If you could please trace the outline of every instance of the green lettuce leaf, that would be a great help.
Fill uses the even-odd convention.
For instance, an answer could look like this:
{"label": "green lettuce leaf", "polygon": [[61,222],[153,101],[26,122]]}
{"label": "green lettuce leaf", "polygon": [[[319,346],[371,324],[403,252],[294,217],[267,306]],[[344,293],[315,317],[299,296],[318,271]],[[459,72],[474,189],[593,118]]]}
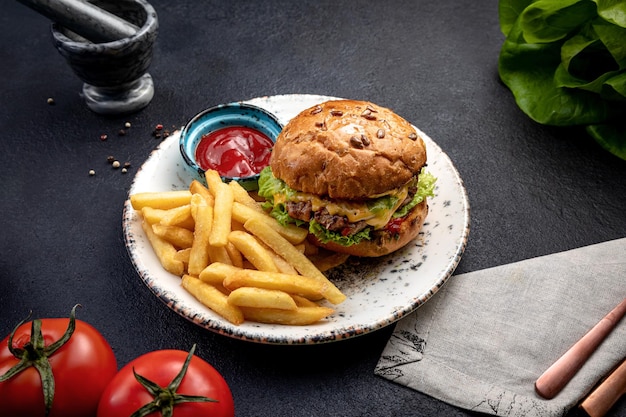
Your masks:
{"label": "green lettuce leaf", "polygon": [[608,22],[626,29],[626,3],[622,0],[593,0],[597,5],[597,11],[598,15]]}
{"label": "green lettuce leaf", "polygon": [[314,220],[309,223],[309,232],[314,235],[323,243],[333,242],[345,246],[349,246],[360,243],[362,240],[371,240],[371,228],[368,227],[353,235],[345,236],[338,232],[331,231],[327,229]]}
{"label": "green lettuce leaf", "polygon": [[369,210],[376,215],[385,211],[391,209],[395,206],[398,201],[397,197],[387,195],[382,197],[368,201],[367,204]]}
{"label": "green lettuce leaf", "polygon": [[608,22],[601,19],[596,19],[593,24],[593,28],[598,38],[602,43],[606,49],[611,55],[619,69],[626,69],[626,28],[613,25]]}
{"label": "green lettuce leaf", "polygon": [[267,200],[263,205],[264,209],[269,210],[272,217],[276,218],[279,223],[283,225],[291,224],[295,224],[299,226],[306,223],[306,222],[290,217],[283,204],[275,204],[273,195],[280,194],[289,196],[296,192],[288,186],[284,181],[278,179],[274,176],[270,167],[268,166],[261,171],[258,182],[259,188],[257,192],[259,196],[263,197]]}
{"label": "green lettuce leaf", "polygon": [[623,139],[626,138],[626,122],[620,123],[605,124],[593,125],[586,126],[586,131],[605,149],[614,155],[622,159],[626,160],[626,141]]}
{"label": "green lettuce leaf", "polygon": [[393,214],[393,218],[398,218],[406,216],[409,211],[428,197],[435,197],[434,191],[437,179],[433,174],[425,171],[423,167],[418,178],[418,189],[412,200]]}
{"label": "green lettuce leaf", "polygon": [[261,172],[259,176],[258,184],[259,188],[257,192],[259,196],[260,196],[273,203],[273,196],[276,194],[288,194],[292,192],[291,188],[283,181],[278,179],[274,176],[270,167],[269,166],[264,168]]}
{"label": "green lettuce leaf", "polygon": [[525,10],[527,6],[531,4],[534,0],[510,0],[506,1],[500,1],[498,5],[498,13],[501,32],[506,36],[508,34],[521,13]]}
{"label": "green lettuce leaf", "polygon": [[613,76],[605,81],[604,85],[605,89],[603,93],[608,99],[615,100],[622,100],[626,99],[626,71],[623,71],[618,74]]}
{"label": "green lettuce leaf", "polygon": [[529,117],[540,124],[556,126],[583,126],[589,135],[603,147],[621,158],[626,159],[624,149],[626,140],[623,124],[626,114],[626,1],[620,0],[499,0],[500,28],[506,36],[498,60],[498,70],[501,80],[511,91],[519,108]]}
{"label": "green lettuce leaf", "polygon": [[522,12],[519,18],[520,24],[524,39],[529,43],[548,43],[557,41],[566,38],[572,31],[588,21],[592,17],[596,15],[596,6],[592,1],[570,0],[540,0],[532,3]]}
{"label": "green lettuce leaf", "polygon": [[555,83],[555,74],[561,62],[560,53],[562,42],[554,43],[530,44],[524,40],[518,23],[511,31],[502,48],[499,61],[499,71],[502,81],[511,89],[518,105],[529,117],[541,124],[560,126],[565,126],[600,123],[606,121],[616,109],[596,94],[583,90],[558,87]]}

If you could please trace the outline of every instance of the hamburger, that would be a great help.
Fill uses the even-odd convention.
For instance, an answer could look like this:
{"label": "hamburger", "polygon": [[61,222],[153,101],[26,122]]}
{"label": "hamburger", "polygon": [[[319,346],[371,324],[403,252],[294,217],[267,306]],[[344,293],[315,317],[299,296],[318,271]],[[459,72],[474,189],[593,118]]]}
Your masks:
{"label": "hamburger", "polygon": [[289,121],[277,138],[268,166],[260,173],[258,194],[266,200],[265,206],[281,224],[293,223],[308,228],[310,241],[316,245],[334,251],[362,257],[376,257],[388,254],[404,246],[417,236],[422,227],[428,212],[427,198],[433,196],[436,178],[426,171],[427,156],[424,141],[410,123],[392,111],[369,102],[352,100],[332,100],[314,106],[303,111]]}

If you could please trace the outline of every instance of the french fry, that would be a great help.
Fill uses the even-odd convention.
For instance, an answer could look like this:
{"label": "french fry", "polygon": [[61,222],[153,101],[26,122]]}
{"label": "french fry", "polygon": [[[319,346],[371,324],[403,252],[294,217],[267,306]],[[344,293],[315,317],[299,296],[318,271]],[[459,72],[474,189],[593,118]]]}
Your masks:
{"label": "french fry", "polygon": [[348,254],[338,253],[333,252],[325,254],[320,254],[313,256],[309,258],[318,269],[323,272],[327,271],[344,263],[345,263],[349,256]]}
{"label": "french fry", "polygon": [[233,193],[234,201],[239,203],[262,214],[266,214],[261,206],[262,205],[249,195],[249,194],[237,181],[232,181],[227,185],[232,189]]}
{"label": "french fry", "polygon": [[236,266],[242,268],[243,266],[243,257],[241,253],[235,246],[232,242],[229,241],[225,248],[229,256],[231,262],[233,266]]}
{"label": "french fry", "polygon": [[162,209],[157,209],[147,206],[142,208],[141,211],[142,216],[149,224],[159,224],[184,227],[189,230],[193,230],[194,226],[194,222],[191,216],[190,205],[184,205],[182,206],[166,210]]}
{"label": "french fry", "polygon": [[320,247],[314,245],[307,240],[306,240],[300,245],[302,245],[302,249],[298,249],[306,255],[309,256],[317,255],[320,251]]}
{"label": "french fry", "polygon": [[213,200],[208,200],[204,198],[201,194],[192,194],[191,201],[190,199],[191,212],[192,218],[195,219],[197,214],[196,212],[198,207],[201,206],[208,206],[206,205],[213,207]]}
{"label": "french fry", "polygon": [[275,264],[269,251],[264,247],[251,235],[245,232],[237,231],[232,231],[229,235],[229,240],[243,255],[247,260],[253,264],[255,268],[261,271],[278,272],[278,269]]}
{"label": "french fry", "polygon": [[233,290],[228,296],[228,303],[242,307],[268,308],[272,308],[284,310],[297,310],[297,305],[293,298],[286,292],[278,290],[271,290],[253,287],[243,287]]}
{"label": "french fry", "polygon": [[179,250],[178,250],[174,257],[174,259],[175,259],[184,263],[184,264],[188,264],[189,260],[189,256],[190,254],[191,248],[187,248]]}
{"label": "french fry", "polygon": [[319,306],[316,302],[296,294],[292,294],[290,295],[298,307],[317,307]]}
{"label": "french fry", "polygon": [[185,205],[166,210],[165,211],[159,223],[165,225],[176,226],[180,225],[186,227],[189,223],[193,226],[193,220],[191,212],[191,207],[190,203]]}
{"label": "french fry", "polygon": [[278,221],[266,213],[261,213],[242,204],[237,202],[233,202],[232,218],[243,224],[250,219],[256,219],[265,223],[286,239],[293,244],[298,244],[303,242],[308,234],[308,231],[293,225],[282,226]]}
{"label": "french fry", "polygon": [[136,210],[140,210],[144,207],[150,207],[158,209],[169,209],[187,204],[190,202],[191,194],[188,190],[178,190],[176,191],[152,192],[143,192],[134,194],[130,196],[130,200],[132,207]]}
{"label": "french fry", "polygon": [[216,170],[206,170],[205,173],[205,180],[206,180],[209,192],[214,196],[212,197],[217,197],[218,191],[222,186],[227,186],[223,182],[219,174]]}
{"label": "french fry", "polygon": [[173,244],[176,247],[180,249],[190,248],[192,246],[194,238],[194,234],[188,229],[176,226],[168,226],[160,224],[153,224],[152,227],[153,232],[158,236]]}
{"label": "french fry", "polygon": [[207,249],[211,263],[218,262],[228,264],[233,264],[228,253],[225,246],[213,246],[209,245]]}
{"label": "french fry", "polygon": [[141,215],[145,221],[151,224],[155,224],[159,223],[165,214],[166,210],[159,209],[155,209],[151,207],[145,206],[140,211]]}
{"label": "french fry", "polygon": [[224,287],[232,291],[241,287],[253,287],[277,290],[300,295],[313,300],[322,299],[327,286],[315,279],[304,276],[246,269],[242,269],[226,277],[223,282]]}
{"label": "french fry", "polygon": [[298,273],[294,267],[290,263],[284,259],[263,242],[259,242],[262,246],[266,248],[268,252],[271,256],[279,272],[289,274],[298,275]]}
{"label": "french fry", "polygon": [[298,273],[294,267],[290,263],[274,252],[270,249],[270,253],[275,264],[279,272],[294,275],[298,275]]}
{"label": "french fry", "polygon": [[265,223],[256,219],[250,219],[244,223],[244,227],[275,251],[279,255],[286,260],[301,274],[314,279],[325,284],[324,297],[334,304],[338,304],[344,301],[346,297],[308,258],[272,228]]}
{"label": "french fry", "polygon": [[315,307],[299,307],[295,310],[287,310],[244,307],[240,307],[244,315],[245,319],[263,323],[289,325],[308,325],[313,324],[332,314],[335,311],[331,308],[320,306]]}
{"label": "french fry", "polygon": [[209,264],[210,260],[208,249],[209,241],[209,236],[211,231],[213,218],[213,207],[208,205],[202,197],[197,205],[192,203],[192,213],[194,213],[195,228],[194,233],[194,238],[190,254],[188,267],[188,273],[192,275],[196,276]]}
{"label": "french fry", "polygon": [[190,184],[190,185],[189,189],[192,194],[198,194],[204,197],[207,201],[209,205],[213,205],[214,201],[214,199],[213,195],[209,192],[208,188],[203,185],[205,184],[203,184],[197,180],[193,180]]}
{"label": "french fry", "polygon": [[210,284],[217,289],[223,294],[227,296],[231,293],[231,291],[227,289],[221,284]]}
{"label": "french fry", "polygon": [[224,264],[219,262],[213,262],[200,272],[199,277],[202,281],[213,285],[222,284],[227,277],[231,275],[236,273],[242,269],[228,264]]}
{"label": "french fry", "polygon": [[170,243],[158,236],[154,233],[150,224],[145,221],[142,221],[142,228],[163,268],[174,275],[181,276],[184,271],[184,266],[183,262],[176,260],[175,256],[177,252],[176,248]]}
{"label": "french fry", "polygon": [[214,218],[212,230],[209,239],[210,245],[224,247],[228,242],[228,236],[231,231],[231,226],[233,199],[233,194],[232,189],[225,184],[220,181],[216,186],[219,187],[216,190],[214,206]]}
{"label": "french fry", "polygon": [[217,288],[189,275],[183,275],[182,280],[182,286],[197,299],[203,304],[233,324],[238,325],[244,321],[243,313],[239,307],[228,303],[228,296],[223,293]]}
{"label": "french fry", "polygon": [[189,217],[180,223],[176,224],[172,224],[176,226],[185,228],[191,231],[193,231],[195,228],[195,222],[192,216],[190,215]]}

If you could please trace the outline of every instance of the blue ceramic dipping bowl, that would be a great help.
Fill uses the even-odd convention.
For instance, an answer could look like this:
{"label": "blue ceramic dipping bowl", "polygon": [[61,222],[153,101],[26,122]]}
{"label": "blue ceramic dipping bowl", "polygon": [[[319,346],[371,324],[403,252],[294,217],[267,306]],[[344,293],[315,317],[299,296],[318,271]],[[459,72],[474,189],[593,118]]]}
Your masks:
{"label": "blue ceramic dipping bowl", "polygon": [[[203,136],[220,129],[228,127],[244,127],[254,129],[264,134],[274,142],[283,127],[275,116],[262,108],[252,105],[238,102],[219,105],[205,110],[192,118],[181,130],[179,142],[180,153],[189,172],[206,185],[204,170],[197,164],[195,156],[196,149]],[[233,177],[221,176],[225,182],[236,181],[249,191],[254,191],[258,189],[258,174],[247,177]]]}

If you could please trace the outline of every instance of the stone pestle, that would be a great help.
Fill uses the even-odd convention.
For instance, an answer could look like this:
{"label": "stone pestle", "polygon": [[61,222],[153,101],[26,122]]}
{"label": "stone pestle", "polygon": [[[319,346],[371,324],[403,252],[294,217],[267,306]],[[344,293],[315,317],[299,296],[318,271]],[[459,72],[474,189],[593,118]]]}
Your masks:
{"label": "stone pestle", "polygon": [[108,42],[130,37],[137,32],[139,28],[133,24],[95,5],[83,0],[18,0],[18,1],[85,39],[94,43]]}

